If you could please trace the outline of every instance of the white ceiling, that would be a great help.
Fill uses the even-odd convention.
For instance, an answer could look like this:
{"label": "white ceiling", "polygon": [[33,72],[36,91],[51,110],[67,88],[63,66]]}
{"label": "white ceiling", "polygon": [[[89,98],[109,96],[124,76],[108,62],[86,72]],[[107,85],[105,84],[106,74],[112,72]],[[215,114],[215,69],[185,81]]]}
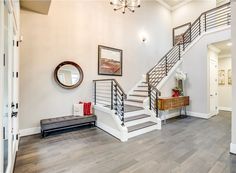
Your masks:
{"label": "white ceiling", "polygon": [[174,10],[182,6],[183,5],[187,4],[189,2],[193,0],[155,0],[157,1],[161,4],[163,5],[170,10]]}

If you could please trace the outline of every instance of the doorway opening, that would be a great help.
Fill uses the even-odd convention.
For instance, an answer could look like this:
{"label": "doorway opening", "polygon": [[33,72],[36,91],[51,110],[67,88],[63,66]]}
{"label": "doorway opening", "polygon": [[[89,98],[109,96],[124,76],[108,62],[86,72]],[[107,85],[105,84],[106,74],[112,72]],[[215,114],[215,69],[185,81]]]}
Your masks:
{"label": "doorway opening", "polygon": [[221,111],[232,111],[232,65],[231,48],[232,44],[230,40],[227,40],[219,42],[210,44],[208,47],[209,71],[210,81],[209,83],[210,103],[209,110],[210,108],[210,115],[212,116],[216,115]]}

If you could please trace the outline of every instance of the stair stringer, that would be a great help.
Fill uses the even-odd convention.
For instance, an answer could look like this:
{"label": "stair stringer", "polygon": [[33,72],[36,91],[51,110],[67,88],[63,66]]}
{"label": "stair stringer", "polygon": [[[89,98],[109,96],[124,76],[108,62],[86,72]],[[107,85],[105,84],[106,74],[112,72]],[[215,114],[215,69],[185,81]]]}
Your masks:
{"label": "stair stringer", "polygon": [[97,121],[96,126],[105,131],[111,135],[117,138],[121,141],[124,142],[128,141],[128,139],[138,136],[147,132],[155,130],[160,129],[161,125],[161,121],[156,118],[153,113],[152,114],[150,110],[147,110],[137,111],[125,113],[125,118],[128,114],[130,116],[134,116],[140,114],[140,112],[144,113],[145,114],[150,115],[150,121],[157,123],[157,125],[146,128],[141,129],[137,131],[129,133],[126,125],[123,126],[121,125],[122,123],[120,119],[115,113],[115,111],[111,110],[110,109],[100,105],[95,105],[94,108],[94,112],[97,117]]}
{"label": "stair stringer", "polygon": [[128,131],[127,127],[121,125],[122,123],[120,119],[115,113],[115,111],[100,105],[95,105],[94,108],[94,112],[97,117],[97,119],[96,126],[105,131],[113,136],[117,138],[123,142],[126,142],[128,139]]}

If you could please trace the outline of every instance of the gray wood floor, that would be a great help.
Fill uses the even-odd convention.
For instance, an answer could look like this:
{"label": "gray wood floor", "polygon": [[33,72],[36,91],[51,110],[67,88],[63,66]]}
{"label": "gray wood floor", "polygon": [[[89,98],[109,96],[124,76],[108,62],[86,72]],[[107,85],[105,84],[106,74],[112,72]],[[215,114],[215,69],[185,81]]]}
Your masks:
{"label": "gray wood floor", "polygon": [[222,112],[210,120],[196,119],[198,118],[177,119],[172,120],[165,126],[162,131],[154,131],[132,139],[125,143],[122,143],[101,130],[96,128],[84,129],[77,131],[51,136],[45,139],[40,139],[39,135],[22,138],[17,156],[15,168],[15,173],[236,173],[236,155],[229,155],[230,133],[230,113]]}

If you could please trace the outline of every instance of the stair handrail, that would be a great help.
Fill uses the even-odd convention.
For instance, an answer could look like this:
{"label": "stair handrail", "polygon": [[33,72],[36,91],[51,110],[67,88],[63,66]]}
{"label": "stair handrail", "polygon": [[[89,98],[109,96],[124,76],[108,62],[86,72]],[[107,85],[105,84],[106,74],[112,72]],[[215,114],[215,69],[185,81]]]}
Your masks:
{"label": "stair handrail", "polygon": [[[186,48],[185,45],[186,42],[184,42],[185,36],[186,34],[187,36],[190,32],[190,36],[191,38],[192,29],[194,25],[198,22],[199,22],[199,31],[198,35],[201,35],[202,31],[205,32],[207,31],[207,15],[212,12],[217,11],[219,9],[223,9],[222,12],[224,9],[224,7],[229,7],[230,10],[230,6],[231,2],[227,2],[229,3],[226,3],[211,9],[201,13],[200,15],[191,25],[183,34],[182,36],[183,38],[183,51]],[[204,26],[203,24],[204,30],[202,29],[201,20],[203,17]],[[231,15],[230,14],[227,19],[227,20],[232,20],[230,19]],[[223,14],[224,16],[224,13],[219,14],[217,15],[221,15]],[[194,41],[193,40],[192,41],[190,37],[190,42]],[[231,21],[228,23],[229,25]],[[212,16],[211,17],[212,19]]]}
{"label": "stair handrail", "polygon": [[180,41],[176,43],[164,56],[159,60],[158,61],[154,66],[155,67],[153,67],[145,74],[149,74],[152,70],[153,72],[153,68],[154,70],[156,66],[157,67],[160,62],[164,59],[165,59],[166,56],[177,46],[179,46],[180,42]]}
{"label": "stair handrail", "polygon": [[120,119],[122,123],[121,125],[124,126],[124,102],[127,97],[126,93],[125,93],[123,88],[121,86],[116,79],[99,79],[97,80],[93,80],[94,86],[94,104],[96,105],[98,101],[97,98],[97,83],[100,82],[109,82],[110,80],[111,88],[110,87],[111,95],[110,103],[111,105],[110,109],[115,111],[115,113]]}
{"label": "stair handrail", "polygon": [[[149,109],[154,111],[155,112],[157,117],[158,117],[158,97],[160,92],[157,88],[157,86],[164,77],[168,75],[168,73],[172,68],[181,58],[182,52],[185,51],[186,47],[190,45],[190,43],[201,35],[202,32],[207,32],[208,29],[210,29],[218,27],[224,25],[230,25],[231,23],[231,13],[230,2],[227,3],[222,5],[206,11],[200,14],[200,15],[182,35],[182,41],[180,41],[173,46],[158,62],[158,63],[153,66],[146,74],[146,80],[148,84],[149,107]],[[155,99],[155,103],[154,105],[157,107],[153,107],[153,99],[154,101]],[[178,50],[175,48],[178,47]],[[153,92],[155,93],[153,96]],[[214,12],[216,13],[211,13]],[[204,27],[203,29],[201,28]]]}

